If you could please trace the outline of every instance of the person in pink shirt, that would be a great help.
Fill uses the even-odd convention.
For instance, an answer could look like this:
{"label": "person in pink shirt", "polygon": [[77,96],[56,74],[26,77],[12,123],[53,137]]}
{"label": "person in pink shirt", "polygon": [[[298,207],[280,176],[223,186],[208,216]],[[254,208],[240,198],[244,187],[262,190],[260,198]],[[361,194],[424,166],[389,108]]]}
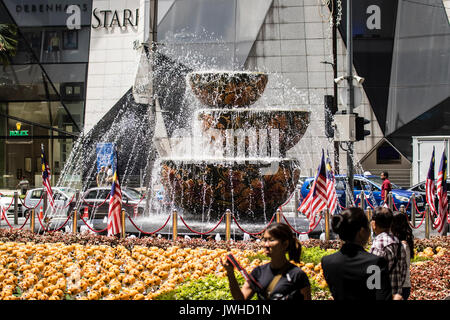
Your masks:
{"label": "person in pink shirt", "polygon": [[383,181],[381,188],[381,198],[384,203],[388,202],[387,201],[387,196],[390,191],[391,193],[392,188],[391,184],[388,178],[389,176],[388,172],[387,171],[383,171],[380,176]]}

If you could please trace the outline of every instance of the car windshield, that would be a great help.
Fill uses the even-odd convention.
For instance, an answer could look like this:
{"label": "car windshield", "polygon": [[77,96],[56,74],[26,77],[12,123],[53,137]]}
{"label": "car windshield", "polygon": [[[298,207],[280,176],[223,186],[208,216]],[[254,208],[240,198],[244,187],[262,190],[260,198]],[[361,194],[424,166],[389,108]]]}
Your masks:
{"label": "car windshield", "polygon": [[[380,177],[376,176],[366,176],[366,178],[376,185],[377,185],[380,189],[383,182],[383,181]],[[391,182],[392,188],[393,189],[401,189],[400,187],[395,184]]]}
{"label": "car windshield", "polygon": [[126,193],[131,199],[140,200],[142,196],[137,190],[128,188],[126,189],[125,190]]}
{"label": "car windshield", "polygon": [[74,195],[76,191],[74,190],[76,189],[69,188],[67,187],[61,188],[62,187],[58,188],[62,191],[70,198]]}

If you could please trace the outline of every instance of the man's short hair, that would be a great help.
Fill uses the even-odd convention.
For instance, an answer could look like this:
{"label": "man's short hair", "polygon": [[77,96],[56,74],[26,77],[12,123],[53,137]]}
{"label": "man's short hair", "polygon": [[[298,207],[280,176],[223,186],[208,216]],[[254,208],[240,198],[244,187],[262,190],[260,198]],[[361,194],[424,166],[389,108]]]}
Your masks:
{"label": "man's short hair", "polygon": [[393,213],[391,209],[384,207],[377,207],[374,212],[372,216],[372,220],[375,221],[376,225],[380,228],[385,229],[389,229],[391,226],[393,218]]}
{"label": "man's short hair", "polygon": [[387,171],[383,171],[382,173],[387,179],[389,176],[389,175]]}

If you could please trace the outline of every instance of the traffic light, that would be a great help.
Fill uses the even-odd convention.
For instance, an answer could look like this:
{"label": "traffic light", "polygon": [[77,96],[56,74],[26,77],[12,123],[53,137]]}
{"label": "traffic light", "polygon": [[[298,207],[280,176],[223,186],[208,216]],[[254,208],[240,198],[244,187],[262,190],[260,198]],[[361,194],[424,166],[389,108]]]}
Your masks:
{"label": "traffic light", "polygon": [[334,96],[330,95],[325,95],[324,97],[325,113],[325,133],[326,137],[331,138],[335,137],[334,136],[333,119],[333,115],[337,112],[337,108],[335,105],[334,100]]}
{"label": "traffic light", "polygon": [[355,119],[355,135],[356,141],[359,141],[364,140],[365,136],[370,135],[371,132],[369,130],[365,130],[364,127],[365,125],[370,123],[370,121],[362,117],[358,117],[358,115]]}

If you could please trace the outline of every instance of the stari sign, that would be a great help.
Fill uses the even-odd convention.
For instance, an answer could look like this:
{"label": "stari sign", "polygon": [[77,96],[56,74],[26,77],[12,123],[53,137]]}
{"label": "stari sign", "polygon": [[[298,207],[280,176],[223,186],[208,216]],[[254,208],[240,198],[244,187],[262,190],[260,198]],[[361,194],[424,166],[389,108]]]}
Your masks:
{"label": "stari sign", "polygon": [[129,26],[133,27],[137,27],[138,23],[139,15],[139,9],[135,9],[135,12],[129,9],[124,9],[123,11],[115,10],[102,10],[94,7],[93,14],[93,19],[95,20],[92,24],[92,28],[96,29],[101,27],[106,28],[110,28],[116,26],[120,27],[120,28]]}
{"label": "stari sign", "polygon": [[9,136],[29,136],[29,130],[20,130],[22,125],[20,122],[17,122],[16,125],[16,129],[18,130],[10,130],[9,132]]}

